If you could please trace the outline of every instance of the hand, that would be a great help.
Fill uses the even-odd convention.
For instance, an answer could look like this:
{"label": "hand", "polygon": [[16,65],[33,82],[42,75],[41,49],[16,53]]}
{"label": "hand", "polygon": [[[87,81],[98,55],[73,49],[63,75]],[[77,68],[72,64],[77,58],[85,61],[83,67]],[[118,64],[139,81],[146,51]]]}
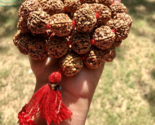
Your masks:
{"label": "hand", "polygon": [[[101,75],[103,68],[103,66],[100,67],[100,68],[93,70],[86,68],[88,67],[83,67],[83,68],[80,72],[80,73],[72,77],[68,77],[70,78],[64,76],[63,75],[62,80],[60,83],[61,88],[62,86],[62,91],[61,91],[63,99],[64,104],[73,112],[72,120],[67,123],[68,122],[63,122],[62,125],[76,125],[78,122],[78,125],[84,125],[89,108],[93,95],[99,79]],[[37,84],[36,85],[35,91],[36,91],[42,86],[47,83],[48,83],[48,77],[53,71],[57,71],[59,68],[58,62],[59,60],[51,57],[47,57],[49,58],[43,61],[36,61],[29,58],[30,60],[31,67],[36,77]],[[38,125],[46,125],[46,123],[41,123],[41,121],[38,121]],[[48,59],[48,63],[47,61]]]}
{"label": "hand", "polygon": [[[94,70],[90,69],[88,69],[85,65],[82,69],[79,74],[76,75],[72,77],[67,77],[63,76],[61,81],[59,84],[62,88],[61,92],[63,100],[63,102],[69,110],[70,109],[73,113],[73,115],[70,121],[68,120],[62,122],[61,125],[84,125],[86,120],[87,114],[88,113],[92,98],[99,80],[103,70],[104,65],[99,68]],[[48,76],[54,71],[58,71],[59,67],[59,59],[55,59],[51,57],[49,57],[42,61],[36,61],[29,58],[31,66],[32,69],[36,77],[36,83],[35,92],[44,85],[49,82],[48,80]],[[38,125],[46,125],[46,123],[43,119],[39,118],[36,121]],[[114,0],[114,2],[120,2],[120,0]]]}

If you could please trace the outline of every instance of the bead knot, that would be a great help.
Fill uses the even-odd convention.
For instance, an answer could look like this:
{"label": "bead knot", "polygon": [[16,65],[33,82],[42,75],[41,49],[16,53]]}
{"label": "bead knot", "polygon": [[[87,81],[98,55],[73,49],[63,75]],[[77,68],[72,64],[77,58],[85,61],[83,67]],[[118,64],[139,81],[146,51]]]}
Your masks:
{"label": "bead knot", "polygon": [[55,71],[57,72],[52,72],[54,73],[50,74],[49,79],[50,82],[53,83],[59,83],[61,80],[61,73],[59,71]]}

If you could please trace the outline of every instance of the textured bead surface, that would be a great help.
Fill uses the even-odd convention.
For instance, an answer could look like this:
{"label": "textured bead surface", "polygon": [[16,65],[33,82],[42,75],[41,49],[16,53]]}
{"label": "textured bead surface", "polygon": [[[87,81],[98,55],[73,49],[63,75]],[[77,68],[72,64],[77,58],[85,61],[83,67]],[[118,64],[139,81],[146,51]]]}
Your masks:
{"label": "textured bead surface", "polygon": [[111,27],[109,28],[113,29],[114,27],[114,22],[113,21],[115,20],[111,19],[104,25]]}
{"label": "textured bead surface", "polygon": [[120,3],[115,3],[111,5],[110,8],[112,12],[112,16],[114,17],[117,13],[127,13],[127,9],[125,5],[124,7],[124,4]]}
{"label": "textured bead surface", "polygon": [[44,11],[45,11],[49,14],[51,15],[59,13],[63,13],[64,11],[64,5],[62,1],[60,0],[38,0],[42,7]]}
{"label": "textured bead surface", "polygon": [[90,35],[87,33],[75,33],[72,38],[71,40],[72,50],[79,54],[84,54],[89,51],[91,46],[90,39]]}
{"label": "textured bead surface", "polygon": [[59,58],[63,56],[67,53],[69,48],[67,44],[67,39],[64,37],[60,37],[54,36],[52,37],[48,40],[46,42],[46,46],[47,50],[51,56],[55,58]]}
{"label": "textured bead surface", "polygon": [[44,11],[35,11],[31,12],[29,17],[28,18],[28,27],[31,31],[33,35],[39,34],[43,34],[46,33],[46,29],[47,31],[46,26],[49,22],[50,16],[49,14],[48,14]]}
{"label": "textured bead surface", "polygon": [[110,49],[106,50],[103,51],[103,60],[107,62],[112,62],[113,60],[116,56],[115,47],[113,45]]}
{"label": "textured bead surface", "polygon": [[114,42],[114,46],[115,48],[120,46],[122,42],[121,39],[120,41],[116,41]]}
{"label": "textured bead surface", "polygon": [[16,47],[18,44],[19,39],[24,35],[19,29],[13,37],[13,42]]}
{"label": "textured bead surface", "polygon": [[74,13],[77,9],[80,5],[81,7],[81,4],[79,0],[64,0],[64,2],[65,8],[68,13]]}
{"label": "textured bead surface", "polygon": [[93,10],[94,12],[99,14],[99,16],[97,20],[97,24],[100,25],[106,24],[108,20],[109,21],[111,18],[111,10],[106,6],[102,4],[89,4],[89,8]]}
{"label": "textured bead surface", "polygon": [[22,36],[19,40],[17,44],[17,47],[20,52],[21,53],[25,55],[27,55],[29,52],[29,44],[33,39],[33,37],[29,34],[25,34],[27,35]]}
{"label": "textured bead surface", "polygon": [[125,24],[126,23],[130,28],[132,25],[132,19],[128,14],[124,13],[117,13],[115,17],[114,15],[114,20],[120,19],[118,20],[123,20]]}
{"label": "textured bead surface", "polygon": [[39,61],[43,60],[47,58],[47,52],[45,48],[45,44],[44,39],[40,38],[36,37],[38,38],[32,39],[34,40],[30,42],[29,45],[29,56],[33,59]]}
{"label": "textured bead surface", "polygon": [[60,60],[60,65],[63,72],[65,76],[70,77],[71,77],[79,73],[81,70],[83,66],[83,62],[80,56],[75,53],[71,52],[70,52]]}
{"label": "textured bead surface", "polygon": [[40,9],[41,9],[41,8],[38,2],[36,1],[38,0],[25,0],[27,1],[23,2],[19,9],[18,14],[19,17],[21,17],[21,16],[26,19],[27,19],[30,13],[34,11],[36,11]]}
{"label": "textured bead surface", "polygon": [[78,10],[74,13],[74,17],[73,19],[75,20],[76,24],[76,30],[79,32],[90,32],[92,31],[94,27],[97,22],[97,20],[94,12],[88,8],[82,8]]}
{"label": "textured bead surface", "polygon": [[103,51],[98,49],[94,47],[91,47],[90,51],[85,55],[85,59],[84,62],[87,67],[92,69],[96,69],[100,67],[100,66],[104,64],[103,55]]}
{"label": "textured bead surface", "polygon": [[71,32],[73,28],[72,20],[70,18],[67,14],[60,13],[62,14],[56,14],[51,17],[50,24],[52,30],[54,34],[60,37],[64,36],[68,36]]}
{"label": "textured bead surface", "polygon": [[96,0],[80,0],[82,4],[85,3],[96,3],[98,1]]}
{"label": "textured bead surface", "polygon": [[29,32],[31,31],[29,30],[27,24],[27,20],[24,18],[22,17],[21,16],[17,25],[17,29],[20,30],[22,30],[20,31],[26,33]]}
{"label": "textured bead surface", "polygon": [[119,41],[126,39],[128,36],[130,29],[129,25],[125,22],[122,20],[118,19],[113,21],[114,26],[113,29],[114,27],[116,34],[115,32],[116,38],[116,39],[114,40]]}
{"label": "textured bead surface", "polygon": [[99,0],[97,1],[101,4],[107,5],[105,6],[110,6],[113,2],[113,0]]}
{"label": "textured bead surface", "polygon": [[95,46],[100,49],[103,50],[110,48],[113,44],[115,39],[115,34],[114,34],[109,26],[103,26],[101,27],[96,29],[93,35],[93,39],[95,40]]}

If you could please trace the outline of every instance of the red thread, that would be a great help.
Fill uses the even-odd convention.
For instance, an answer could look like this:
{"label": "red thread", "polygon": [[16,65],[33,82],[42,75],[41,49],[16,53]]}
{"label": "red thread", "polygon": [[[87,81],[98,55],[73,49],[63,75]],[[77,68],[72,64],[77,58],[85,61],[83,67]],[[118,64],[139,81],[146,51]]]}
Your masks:
{"label": "red thread", "polygon": [[53,35],[53,32],[50,36],[50,39]]}
{"label": "red thread", "polygon": [[113,5],[115,3],[113,2],[110,4]]}
{"label": "red thread", "polygon": [[80,55],[81,59],[84,60],[86,59],[85,55],[81,54],[83,55]]}
{"label": "red thread", "polygon": [[47,53],[47,47],[45,45],[45,49]]}
{"label": "red thread", "polygon": [[91,41],[91,45],[94,45],[95,43],[95,39],[91,39],[90,43]]}
{"label": "red thread", "polygon": [[34,123],[32,119],[26,112],[26,104],[18,114],[19,121],[20,125],[37,125],[35,122]]}
{"label": "red thread", "polygon": [[46,26],[46,29],[50,29],[50,25],[49,22]]}
{"label": "red thread", "polygon": [[68,41],[67,44],[69,47],[71,45],[71,41]]}
{"label": "red thread", "polygon": [[66,8],[64,6],[64,11],[66,11]]}
{"label": "red thread", "polygon": [[74,19],[72,22],[73,27],[77,26],[76,25],[76,21]]}
{"label": "red thread", "polygon": [[87,58],[83,56],[82,59],[83,60],[85,60]]}
{"label": "red thread", "polygon": [[61,73],[58,71],[51,73],[49,77],[49,81],[52,83],[59,83],[61,80]]}
{"label": "red thread", "polygon": [[99,13],[96,13],[95,15],[97,20],[99,17]]}
{"label": "red thread", "polygon": [[112,29],[112,32],[115,33],[116,32],[115,29]]}
{"label": "red thread", "polygon": [[54,124],[59,125],[61,121],[71,118],[72,112],[66,108],[64,104],[62,102],[62,98],[61,94],[59,90],[53,90],[49,84],[46,84],[35,93],[29,102],[22,110],[19,114],[18,116],[20,124],[21,125],[38,125],[32,121],[32,118],[35,119],[37,114],[40,113],[40,116],[46,120],[47,124],[48,125],[50,125],[53,120]]}

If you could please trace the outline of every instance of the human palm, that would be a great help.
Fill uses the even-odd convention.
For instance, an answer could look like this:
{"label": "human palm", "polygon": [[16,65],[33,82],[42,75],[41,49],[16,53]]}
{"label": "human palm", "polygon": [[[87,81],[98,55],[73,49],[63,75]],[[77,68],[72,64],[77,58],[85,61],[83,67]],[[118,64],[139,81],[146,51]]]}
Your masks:
{"label": "human palm", "polygon": [[[75,124],[83,125],[85,122],[86,117],[88,112],[91,101],[93,95],[99,79],[101,75],[103,68],[103,66],[95,70],[89,69],[85,66],[84,66],[80,72],[76,75],[72,77],[67,77],[63,76],[61,81],[59,84],[62,88],[62,90],[61,91],[64,104],[73,112],[72,120],[70,121],[68,121],[62,122],[62,125],[68,125],[72,124],[77,125]],[[36,82],[37,80],[35,91],[36,91],[42,86],[49,82],[48,80],[48,76],[54,71],[58,71],[59,67],[59,60],[51,57],[48,57],[46,60],[42,61],[36,61],[29,58],[30,60],[31,67],[36,77]],[[37,121],[39,125],[46,125],[43,120],[38,119]]]}

